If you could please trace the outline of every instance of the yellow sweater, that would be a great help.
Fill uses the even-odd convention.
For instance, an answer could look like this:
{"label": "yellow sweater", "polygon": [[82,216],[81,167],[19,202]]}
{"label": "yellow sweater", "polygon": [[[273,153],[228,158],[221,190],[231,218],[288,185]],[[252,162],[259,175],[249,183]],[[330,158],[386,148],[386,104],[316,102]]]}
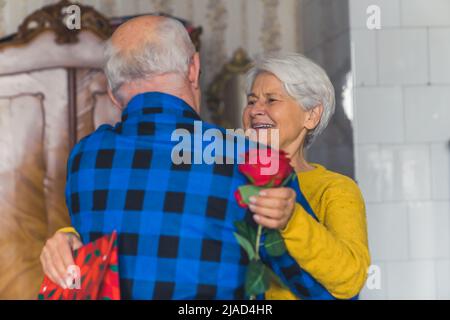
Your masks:
{"label": "yellow sweater", "polygon": [[[312,164],[316,169],[306,172],[299,173],[298,176],[301,189],[320,222],[315,221],[298,203],[288,225],[282,232],[289,253],[299,264],[306,271],[319,282],[335,297],[339,299],[349,299],[358,294],[365,283],[368,268],[370,264],[370,258],[368,246],[366,221],[364,200],[358,187],[353,180],[345,176],[333,172],[318,164]],[[266,299],[296,299],[293,293],[276,285],[272,284],[266,295]]]}

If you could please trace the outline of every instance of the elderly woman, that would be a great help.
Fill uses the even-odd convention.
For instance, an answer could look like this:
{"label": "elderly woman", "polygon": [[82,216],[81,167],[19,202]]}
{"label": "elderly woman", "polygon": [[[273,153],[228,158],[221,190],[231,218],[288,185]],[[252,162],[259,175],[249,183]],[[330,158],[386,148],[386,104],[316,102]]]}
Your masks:
{"label": "elderly woman", "polygon": [[[318,164],[310,163],[306,160],[304,151],[326,127],[335,109],[334,89],[324,70],[314,63],[301,55],[292,53],[266,57],[257,62],[248,74],[248,102],[243,115],[244,129],[252,128],[256,130],[279,130],[279,148],[287,152],[296,171],[301,189],[319,221],[314,220],[296,201],[296,192],[288,188],[271,189],[251,198],[250,210],[254,213],[254,221],[265,227],[280,230],[288,251],[297,263],[337,299],[349,299],[358,294],[364,285],[370,260],[368,246],[364,200],[358,187],[352,179],[329,170]],[[266,295],[266,299],[295,299],[295,295],[287,289],[280,287],[273,283]]]}

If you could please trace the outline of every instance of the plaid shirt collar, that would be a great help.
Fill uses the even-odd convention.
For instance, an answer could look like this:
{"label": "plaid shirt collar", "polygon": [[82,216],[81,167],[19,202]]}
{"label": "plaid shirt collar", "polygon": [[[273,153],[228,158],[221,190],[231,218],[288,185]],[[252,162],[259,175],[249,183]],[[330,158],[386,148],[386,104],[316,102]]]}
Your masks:
{"label": "plaid shirt collar", "polygon": [[147,92],[134,96],[127,105],[122,114],[122,121],[126,121],[132,118],[139,118],[147,115],[156,114],[169,114],[181,117],[187,117],[196,120],[202,120],[194,109],[183,100],[175,96],[160,92]]}

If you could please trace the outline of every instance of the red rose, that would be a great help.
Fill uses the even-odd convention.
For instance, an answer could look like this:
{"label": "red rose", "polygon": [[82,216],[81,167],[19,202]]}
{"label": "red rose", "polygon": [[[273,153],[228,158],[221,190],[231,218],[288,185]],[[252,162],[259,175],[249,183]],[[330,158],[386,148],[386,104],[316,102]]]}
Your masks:
{"label": "red rose", "polygon": [[[247,208],[251,197],[259,194],[261,190],[269,188],[284,186],[293,178],[295,174],[293,169],[290,165],[290,160],[285,152],[281,151],[280,152],[270,149],[265,149],[261,150],[255,149],[245,153],[244,163],[238,165],[238,170],[250,180],[251,184],[240,186],[234,195],[240,207]],[[255,239],[251,231],[253,227],[245,221],[235,223],[237,230],[234,234],[241,247],[246,251],[250,261],[245,280],[246,283],[245,288],[246,293],[252,301],[258,295],[265,292],[269,287],[269,274],[268,267],[263,264],[260,260],[259,252],[263,228],[261,224],[258,225]],[[268,254],[274,256],[279,256],[286,252],[286,248],[283,241],[279,242],[278,240],[282,238],[279,231],[272,230],[270,234],[275,237],[278,242]]]}
{"label": "red rose", "polygon": [[245,164],[238,164],[239,171],[245,175],[254,186],[275,187],[280,186],[284,180],[292,174],[293,170],[290,164],[290,160],[284,151],[277,151],[269,148],[267,149],[255,149],[251,150],[245,154]]}

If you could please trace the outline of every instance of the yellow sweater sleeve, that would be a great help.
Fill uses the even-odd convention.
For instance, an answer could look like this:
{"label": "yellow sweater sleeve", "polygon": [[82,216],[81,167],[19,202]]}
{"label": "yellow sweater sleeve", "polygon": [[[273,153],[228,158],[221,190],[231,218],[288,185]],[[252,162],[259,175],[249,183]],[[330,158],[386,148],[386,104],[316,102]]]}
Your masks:
{"label": "yellow sweater sleeve", "polygon": [[359,293],[365,282],[370,259],[368,247],[367,232],[364,202],[358,187],[351,179],[339,181],[335,186],[326,190],[320,204],[325,205],[324,221],[318,222],[309,215],[300,205],[296,204],[295,211],[288,225],[282,232],[288,250],[291,255],[299,264],[306,271],[319,282],[335,297],[339,299],[350,299]]}

